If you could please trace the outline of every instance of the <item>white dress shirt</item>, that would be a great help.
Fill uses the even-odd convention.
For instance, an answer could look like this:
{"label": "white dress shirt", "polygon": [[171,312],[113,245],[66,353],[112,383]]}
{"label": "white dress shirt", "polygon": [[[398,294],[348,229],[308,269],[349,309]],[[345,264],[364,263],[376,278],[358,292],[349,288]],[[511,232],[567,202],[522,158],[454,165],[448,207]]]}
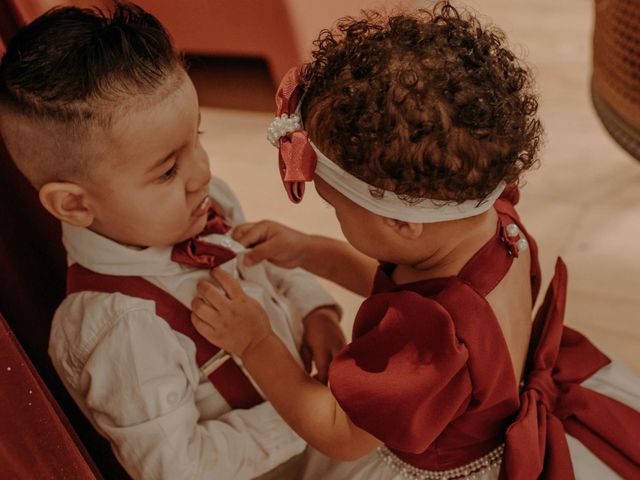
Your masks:
{"label": "white dress shirt", "polygon": [[[165,321],[156,315],[154,302],[117,293],[79,292],[68,296],[59,307],[53,319],[49,349],[53,364],[70,393],[97,430],[109,439],[117,457],[134,478],[147,480],[158,479],[248,479],[258,477],[302,451],[306,445],[283,421],[268,402],[246,410],[232,410],[196,364],[194,343],[187,337],[171,329]],[[68,264],[77,263],[95,272],[113,275],[141,276],[169,293],[190,309],[199,279],[210,278],[208,269],[196,269],[171,262],[171,248],[134,249],[117,243],[86,229],[63,224],[63,241],[68,253]],[[306,271],[281,269],[266,262],[248,268],[234,258],[222,267],[237,277],[245,292],[260,303],[268,314],[272,327],[296,357],[302,334],[301,318],[319,306],[335,305],[334,301]],[[236,196],[223,181],[213,178],[210,187],[211,198],[223,209],[227,222],[233,226],[245,221]],[[239,251],[243,248],[226,235],[210,235],[203,238]]]}

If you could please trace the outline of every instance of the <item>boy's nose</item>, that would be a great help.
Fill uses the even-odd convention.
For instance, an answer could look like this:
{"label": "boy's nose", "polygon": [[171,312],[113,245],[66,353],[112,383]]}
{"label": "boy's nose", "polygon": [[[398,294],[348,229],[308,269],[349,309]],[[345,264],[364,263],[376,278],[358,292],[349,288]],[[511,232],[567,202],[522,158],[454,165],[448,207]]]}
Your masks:
{"label": "boy's nose", "polygon": [[186,185],[186,189],[190,192],[202,190],[202,188],[208,184],[211,178],[211,174],[210,169],[208,155],[202,151],[202,154],[197,156],[193,162],[191,174]]}

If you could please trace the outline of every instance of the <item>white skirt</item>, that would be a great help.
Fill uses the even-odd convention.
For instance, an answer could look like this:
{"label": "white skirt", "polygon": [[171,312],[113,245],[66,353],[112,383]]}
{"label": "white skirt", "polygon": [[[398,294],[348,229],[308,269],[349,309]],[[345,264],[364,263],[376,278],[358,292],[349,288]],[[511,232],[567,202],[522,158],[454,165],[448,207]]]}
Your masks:
{"label": "white skirt", "polygon": [[[412,474],[406,470],[402,470],[397,464],[393,465],[383,449],[378,449],[354,461],[344,462],[333,460],[308,446],[303,458],[302,470],[298,478],[302,480],[399,480],[432,478],[427,476],[420,476],[419,472]],[[623,364],[612,359],[612,363],[601,369],[581,385],[613,398],[640,412],[640,377]],[[571,454],[576,480],[608,480],[621,478],[577,440],[567,434],[568,443]],[[476,470],[471,468],[469,477],[459,476],[451,478],[473,478],[477,480],[498,480],[499,470],[495,465]]]}

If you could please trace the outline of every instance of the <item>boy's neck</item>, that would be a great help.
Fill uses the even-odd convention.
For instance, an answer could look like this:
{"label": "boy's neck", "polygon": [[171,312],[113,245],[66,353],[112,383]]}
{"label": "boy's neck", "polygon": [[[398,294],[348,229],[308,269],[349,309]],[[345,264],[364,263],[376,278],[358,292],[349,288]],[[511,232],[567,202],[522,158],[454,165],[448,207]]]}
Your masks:
{"label": "boy's neck", "polygon": [[417,251],[421,251],[418,260],[410,264],[398,264],[393,273],[392,277],[395,283],[402,284],[423,280],[453,276],[457,275],[469,260],[496,232],[497,214],[493,208],[481,215],[466,219],[441,223],[417,242],[415,246]]}

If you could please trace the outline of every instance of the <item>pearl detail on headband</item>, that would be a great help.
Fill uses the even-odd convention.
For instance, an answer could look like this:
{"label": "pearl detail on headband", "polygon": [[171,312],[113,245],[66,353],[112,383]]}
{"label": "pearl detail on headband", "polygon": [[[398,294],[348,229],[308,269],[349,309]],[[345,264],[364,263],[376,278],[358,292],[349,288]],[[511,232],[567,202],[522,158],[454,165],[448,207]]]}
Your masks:
{"label": "pearl detail on headband", "polygon": [[280,138],[292,132],[297,131],[302,129],[301,119],[299,115],[295,113],[291,115],[283,114],[279,117],[275,117],[267,130],[267,139],[273,146],[278,147]]}

